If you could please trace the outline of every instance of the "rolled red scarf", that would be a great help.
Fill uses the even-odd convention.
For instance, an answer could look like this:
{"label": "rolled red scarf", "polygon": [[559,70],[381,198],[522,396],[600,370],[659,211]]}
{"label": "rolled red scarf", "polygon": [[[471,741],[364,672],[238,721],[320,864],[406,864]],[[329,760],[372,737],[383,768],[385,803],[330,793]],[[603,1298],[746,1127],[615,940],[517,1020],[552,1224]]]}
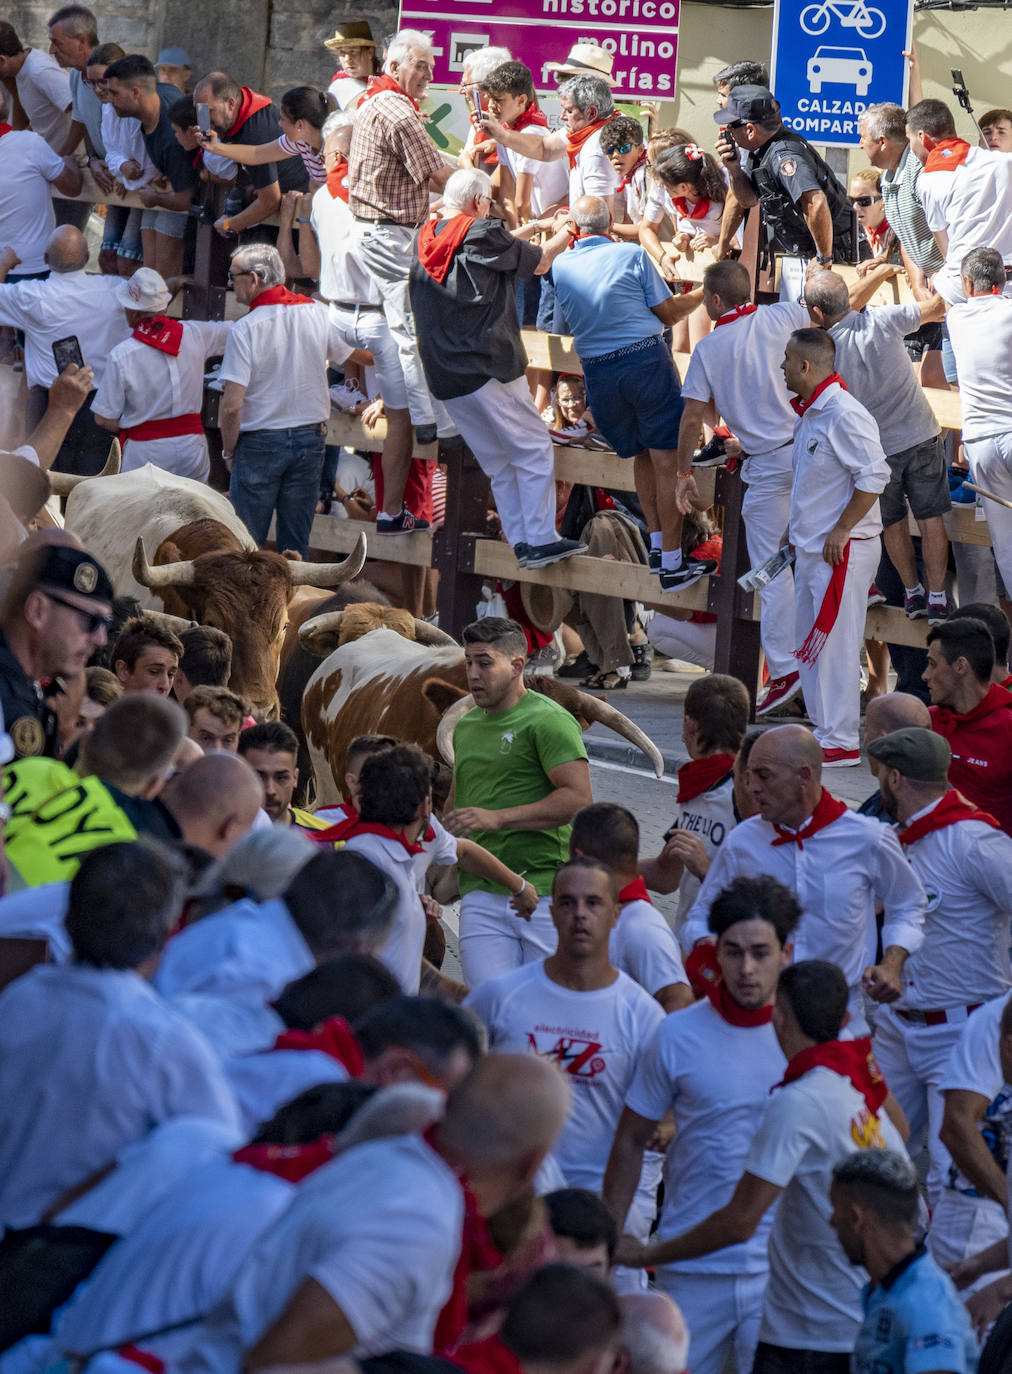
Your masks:
{"label": "rolled red scarf", "polygon": [[967,159],[970,149],[970,143],[958,138],[940,140],[929,153],[924,166],[924,172],[953,171]]}
{"label": "rolled red scarf", "polygon": [[302,1144],[249,1144],[231,1154],[233,1161],[279,1177],[291,1183],[298,1183],[309,1174],[334,1159],[334,1137],[324,1134],[313,1141]]}
{"label": "rolled red scarf", "polygon": [[715,943],[700,942],[693,949],[685,961],[685,968],[693,991],[699,996],[705,996],[720,1016],[730,1025],[743,1028],[751,1028],[768,1024],[772,1016],[772,1004],[756,1008],[746,1008],[737,1003],[724,985]]}
{"label": "rolled red scarf", "polygon": [[515,132],[521,132],[526,128],[532,126],[548,128],[548,122],[547,117],[543,111],[535,105],[528,105],[515,122],[503,126]]}
{"label": "rolled red scarf", "polygon": [[339,1062],[353,1078],[361,1076],[364,1070],[364,1058],[362,1050],[350,1025],[343,1017],[336,1015],[328,1018],[310,1031],[288,1029],[278,1036],[273,1046],[274,1050],[317,1050]]}
{"label": "rolled red scarf", "polygon": [[692,760],[678,768],[678,788],[677,799],[679,803],[689,801],[707,791],[718,782],[730,775],[734,766],[735,756],[727,753],[719,753],[706,757]]}
{"label": "rolled red scarf", "polygon": [[752,302],[740,305],[720,316],[714,323],[714,328],[732,323],[743,317],[755,312],[758,308],[756,303]]}
{"label": "rolled red scarf", "polygon": [[771,846],[776,847],[796,842],[799,849],[803,849],[803,841],[810,838],[831,824],[847,811],[845,803],[836,799],[824,787],[811,818],[801,829],[795,832],[778,825],[773,825],[778,835],[771,842]]}
{"label": "rolled red scarf", "polygon": [[835,1040],[814,1045],[799,1052],[789,1062],[783,1079],[771,1091],[797,1080],[816,1067],[824,1067],[841,1076],[848,1078],[864,1099],[870,1113],[877,1114],[888,1096],[888,1089],[875,1059],[870,1037],[861,1037],[850,1041]]}
{"label": "rolled red scarf", "polygon": [[291,292],[283,284],[265,289],[251,302],[249,307],[250,311],[261,306],[275,304],[288,305],[307,304],[316,304],[311,297]]}
{"label": "rolled red scarf", "polygon": [[701,196],[691,208],[687,199],[683,197],[676,197],[672,201],[680,217],[692,220],[701,220],[709,213],[712,203],[710,199]]}
{"label": "rolled red scarf", "polygon": [[613,117],[608,116],[592,123],[574,133],[570,132],[567,136],[567,151],[570,169],[575,167],[580,151],[585,143]]}
{"label": "rolled red scarf", "polygon": [[270,106],[272,102],[270,97],[253,92],[250,88],[243,86],[241,90],[241,96],[240,105],[235,120],[227,132],[224,142],[232,139],[246,121],[254,114]]}
{"label": "rolled red scarf", "polygon": [[1001,829],[1000,823],[989,813],[971,804],[955,789],[950,789],[927,815],[922,816],[899,832],[897,837],[902,846],[913,844],[928,834],[965,820],[975,820],[997,829]]}
{"label": "rolled red scarf", "polygon": [[367,83],[365,92],[361,95],[357,103],[359,107],[376,95],[384,91],[390,91],[403,95],[410,100],[416,111],[420,110],[418,102],[408,95],[392,76],[385,73],[370,76]]}

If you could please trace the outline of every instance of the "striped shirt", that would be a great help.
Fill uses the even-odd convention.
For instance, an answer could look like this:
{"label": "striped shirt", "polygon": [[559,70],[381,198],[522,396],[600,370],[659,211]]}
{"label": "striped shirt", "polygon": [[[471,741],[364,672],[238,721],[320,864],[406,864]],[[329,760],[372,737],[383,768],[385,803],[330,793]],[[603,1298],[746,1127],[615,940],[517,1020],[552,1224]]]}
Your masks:
{"label": "striped shirt", "polygon": [[356,121],[349,154],[349,207],[356,217],[373,220],[391,220],[401,225],[415,227],[425,216],[429,207],[428,179],[445,165],[429,138],[408,96],[390,91],[383,91],[364,102]]}
{"label": "striped shirt", "polygon": [[895,170],[883,170],[881,183],[886,219],[896,234],[906,254],[928,277],[941,269],[944,259],[929,228],[917,188],[922,168],[920,163],[908,146]]}
{"label": "striped shirt", "polygon": [[289,139],[287,135],[281,134],[277,141],[284,153],[290,156],[301,155],[307,174],[312,182],[322,184],[326,182],[326,169],[323,161],[322,150],[318,152],[313,150],[309,144],[303,141]]}

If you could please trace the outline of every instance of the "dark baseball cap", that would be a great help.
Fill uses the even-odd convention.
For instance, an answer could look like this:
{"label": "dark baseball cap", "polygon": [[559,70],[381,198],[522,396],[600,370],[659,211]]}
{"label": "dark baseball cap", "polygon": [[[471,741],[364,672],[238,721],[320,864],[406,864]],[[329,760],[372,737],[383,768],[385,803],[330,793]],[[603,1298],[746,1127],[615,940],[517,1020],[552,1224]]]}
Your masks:
{"label": "dark baseball cap", "polygon": [[727,126],[738,121],[757,123],[765,122],[779,117],[779,108],[771,91],[763,86],[745,84],[735,87],[729,92],[726,107],[715,112],[713,116],[715,122],[719,125]]}
{"label": "dark baseball cap", "polygon": [[104,568],[93,556],[81,549],[60,545],[46,547],[35,569],[34,584],[39,588],[72,593],[78,597],[111,605],[114,595],[113,586]]}
{"label": "dark baseball cap", "polygon": [[929,729],[918,727],[904,727],[874,741],[867,746],[869,755],[910,780],[941,784],[946,782],[951,758],[950,746],[942,736]]}

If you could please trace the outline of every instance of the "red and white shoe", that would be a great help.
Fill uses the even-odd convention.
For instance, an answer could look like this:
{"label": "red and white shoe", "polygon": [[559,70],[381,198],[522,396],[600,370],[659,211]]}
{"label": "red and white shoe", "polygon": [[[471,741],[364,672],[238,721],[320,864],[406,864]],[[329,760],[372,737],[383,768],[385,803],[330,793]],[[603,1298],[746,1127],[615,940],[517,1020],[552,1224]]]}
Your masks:
{"label": "red and white shoe", "polygon": [[783,705],[797,695],[801,689],[800,675],[796,671],[784,677],[771,680],[767,691],[757,704],[756,709],[756,716],[762,716]]}
{"label": "red and white shoe", "polygon": [[877,585],[872,583],[868,589],[867,604],[868,610],[874,606],[885,603],[886,599],[885,595]]}
{"label": "red and white shoe", "polygon": [[836,748],[823,748],[822,753],[823,768],[856,766],[860,763],[860,750],[847,750]]}

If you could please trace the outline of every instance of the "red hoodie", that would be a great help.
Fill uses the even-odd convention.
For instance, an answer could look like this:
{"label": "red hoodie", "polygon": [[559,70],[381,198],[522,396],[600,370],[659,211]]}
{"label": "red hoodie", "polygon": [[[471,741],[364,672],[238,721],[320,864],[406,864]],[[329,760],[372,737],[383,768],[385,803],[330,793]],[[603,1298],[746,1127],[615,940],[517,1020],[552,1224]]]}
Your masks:
{"label": "red hoodie", "polygon": [[991,684],[986,694],[976,708],[961,715],[944,706],[931,706],[932,728],[946,739],[952,751],[949,782],[977,806],[993,815],[1006,833],[1012,835],[1012,694],[1002,686]]}

